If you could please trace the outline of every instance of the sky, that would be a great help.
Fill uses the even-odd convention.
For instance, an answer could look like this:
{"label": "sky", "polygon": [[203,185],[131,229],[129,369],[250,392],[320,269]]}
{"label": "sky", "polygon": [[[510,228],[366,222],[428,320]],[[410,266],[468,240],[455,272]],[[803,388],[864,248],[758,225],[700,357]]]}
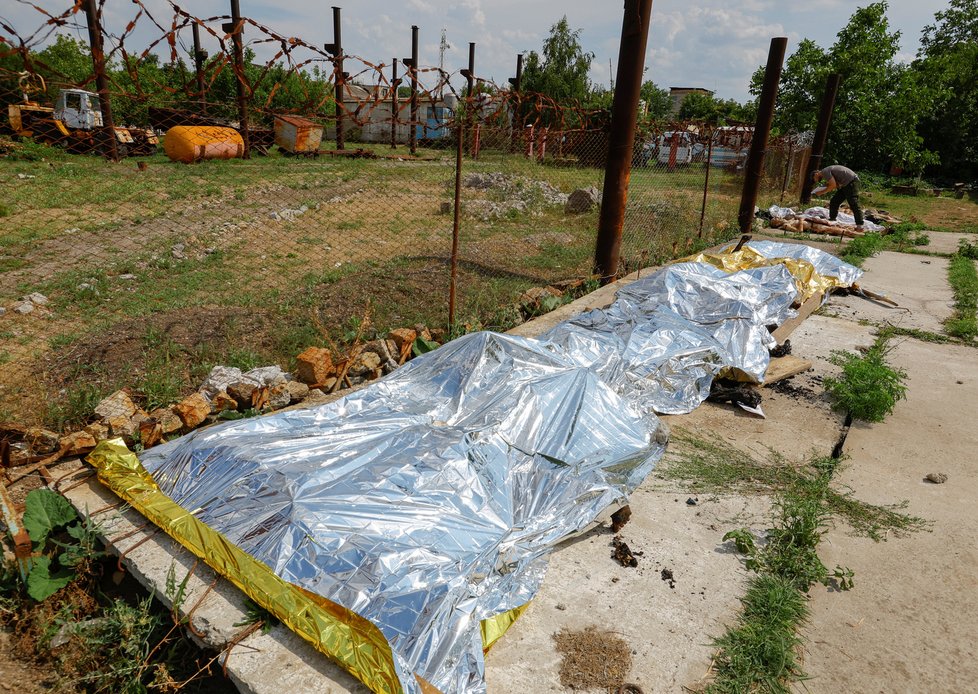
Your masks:
{"label": "sky", "polygon": [[[623,12],[622,0],[565,0],[559,3],[546,0],[360,0],[346,3],[342,11],[344,52],[378,65],[410,55],[411,24],[419,25],[420,65],[438,66],[441,31],[446,30],[445,70],[455,72],[468,64],[468,42],[476,42],[476,75],[500,85],[515,74],[516,54],[540,49],[552,25],[565,14],[572,29],[579,30],[583,49],[593,53],[591,81],[608,86],[616,62]],[[787,36],[789,56],[805,37],[828,49],[857,7],[868,4],[829,0],[654,0],[645,75],[659,86],[701,87],[715,91],[718,97],[746,101],[751,73],[765,63],[771,37]],[[332,41],[332,12],[327,4],[308,0],[240,0],[242,14],[286,37],[294,36],[316,46]],[[947,0],[890,0],[888,14],[891,29],[902,33],[900,59],[910,61],[917,51],[922,28],[933,21],[935,12],[947,7]],[[0,19],[22,36],[33,33],[44,20],[32,4],[58,15],[73,3],[68,0],[3,0]],[[105,0],[105,23],[110,33],[121,34],[140,9],[134,0]],[[203,19],[230,13],[228,0],[195,0],[180,6]],[[163,33],[144,16],[137,21],[133,37],[125,42],[129,50],[142,48]],[[138,0],[163,28],[172,25],[174,13],[167,0]],[[272,58],[278,46],[267,43],[253,46],[260,58]],[[77,17],[78,26],[63,29],[79,38],[86,38],[83,15]],[[217,40],[205,35],[203,48],[215,51]],[[179,44],[190,46],[190,29],[182,31]],[[207,23],[219,31],[219,19]],[[0,37],[11,38],[0,26]],[[258,32],[248,31],[248,38],[255,38]]]}

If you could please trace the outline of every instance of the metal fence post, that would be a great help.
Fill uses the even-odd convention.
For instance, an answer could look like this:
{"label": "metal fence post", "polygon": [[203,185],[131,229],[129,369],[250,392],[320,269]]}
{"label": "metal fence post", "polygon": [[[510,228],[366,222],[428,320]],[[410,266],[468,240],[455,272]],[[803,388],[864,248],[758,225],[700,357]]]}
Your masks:
{"label": "metal fence post", "polygon": [[194,51],[195,77],[200,98],[200,105],[202,113],[206,113],[207,109],[206,98],[206,87],[203,72],[203,63],[208,54],[201,49],[200,37],[198,24],[195,22],[192,27]]}
{"label": "metal fence post", "polygon": [[469,116],[469,108],[475,81],[475,43],[469,43],[469,61],[467,69],[462,69],[461,74],[467,79],[467,93],[463,105],[463,112],[458,121],[458,129],[456,155],[455,196],[451,258],[450,263],[449,314],[449,330],[454,332],[455,324],[457,271],[460,230],[460,211],[464,141],[465,122]]}
{"label": "metal fence post", "polygon": [[520,95],[522,78],[523,64],[523,53],[517,55],[516,77],[508,79],[512,87],[510,100],[512,112],[511,117],[511,135],[510,152],[515,154],[517,147],[517,141],[518,135],[522,130],[522,120]]}
{"label": "metal fence post", "polygon": [[335,131],[336,146],[339,151],[345,149],[343,114],[344,110],[344,91],[345,81],[348,76],[343,69],[344,65],[341,32],[341,7],[332,6],[333,18],[334,41],[324,45],[325,50],[333,56],[334,74],[334,94],[336,123],[335,124]]}
{"label": "metal fence post", "polygon": [[400,83],[398,76],[398,58],[393,58],[391,89],[391,148],[396,150],[397,142],[398,101],[398,90]]}
{"label": "metal fence post", "polygon": [[114,161],[119,161],[120,157],[115,132],[105,67],[105,59],[103,47],[102,33],[97,10],[97,0],[86,0],[85,9],[94,71],[102,116],[102,128],[98,131],[101,137],[107,141],[109,158]]}
{"label": "metal fence post", "polygon": [[603,284],[613,281],[617,275],[637,118],[637,110],[643,73],[652,5],[652,0],[625,0],[615,92],[613,99],[607,159],[595,254],[595,271]]}
{"label": "metal fence post", "polygon": [[815,171],[821,169],[821,165],[837,94],[841,79],[841,75],[833,73],[828,76],[822,100],[817,124],[813,139],[811,154],[809,158],[802,184],[801,203],[806,204],[810,203],[813,184],[812,177]]}
{"label": "metal fence post", "polygon": [[231,22],[224,24],[222,28],[226,33],[231,35],[235,68],[236,87],[239,115],[239,131],[243,140],[243,158],[250,159],[250,142],[247,107],[247,94],[245,88],[245,73],[243,43],[243,23],[240,13],[239,0],[231,0]]}
{"label": "metal fence post", "polygon": [[787,37],[776,37],[771,40],[763,85],[760,97],[757,117],[745,169],[745,176],[738,219],[741,234],[749,233],[753,224],[754,212],[763,170],[763,164],[773,118],[778,88],[787,42]]}
{"label": "metal fence post", "polygon": [[418,26],[412,24],[412,38],[411,57],[403,60],[404,64],[409,67],[411,84],[409,148],[411,155],[416,155],[417,151],[417,132],[418,106],[418,81],[417,74],[419,31]]}
{"label": "metal fence post", "polygon": [[709,130],[708,150],[705,167],[705,177],[698,234],[698,237],[702,238],[705,216],[705,211],[707,203],[710,176],[710,172],[712,160],[713,141],[716,130]]}

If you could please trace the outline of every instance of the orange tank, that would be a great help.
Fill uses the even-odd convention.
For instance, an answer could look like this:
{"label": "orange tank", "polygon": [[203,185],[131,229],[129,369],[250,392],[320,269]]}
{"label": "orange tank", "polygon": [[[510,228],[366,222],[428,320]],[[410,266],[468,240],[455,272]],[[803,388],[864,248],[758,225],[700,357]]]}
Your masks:
{"label": "orange tank", "polygon": [[190,164],[207,159],[227,159],[244,157],[244,142],[239,132],[232,128],[209,126],[176,126],[167,130],[163,145],[165,152],[171,160]]}

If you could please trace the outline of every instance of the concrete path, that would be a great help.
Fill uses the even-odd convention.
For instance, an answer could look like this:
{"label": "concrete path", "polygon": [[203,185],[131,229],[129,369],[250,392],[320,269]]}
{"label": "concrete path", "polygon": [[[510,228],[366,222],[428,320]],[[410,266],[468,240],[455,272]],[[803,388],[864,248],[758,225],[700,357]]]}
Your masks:
{"label": "concrete path", "polygon": [[965,239],[974,244],[978,244],[978,235],[974,234],[951,232],[925,231],[930,240],[929,245],[918,247],[922,250],[931,252],[952,254],[958,251],[960,240]]}

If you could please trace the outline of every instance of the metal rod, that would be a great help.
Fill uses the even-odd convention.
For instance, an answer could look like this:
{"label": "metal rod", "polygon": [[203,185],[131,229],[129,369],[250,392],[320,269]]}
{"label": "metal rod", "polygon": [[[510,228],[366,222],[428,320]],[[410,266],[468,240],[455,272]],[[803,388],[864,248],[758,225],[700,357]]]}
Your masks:
{"label": "metal rod", "polygon": [[468,92],[463,103],[463,114],[458,123],[454,201],[453,220],[452,247],[450,259],[449,316],[449,331],[454,331],[455,323],[458,253],[460,237],[460,212],[462,177],[462,167],[465,137],[465,123],[469,116],[469,109],[474,81],[475,61],[475,43],[469,43],[469,61],[468,68],[461,73],[467,78]]}
{"label": "metal rod", "polygon": [[802,184],[801,202],[805,204],[809,203],[811,199],[811,193],[814,183],[812,177],[815,171],[820,170],[836,98],[842,75],[833,73],[828,76],[821,104],[817,125],[813,138],[811,154],[809,158]]}
{"label": "metal rod", "polygon": [[636,117],[644,66],[652,4],[652,0],[625,0],[615,92],[613,99],[608,151],[595,254],[595,271],[603,284],[613,281],[617,275],[636,126]]}
{"label": "metal rod", "polygon": [[738,218],[739,227],[742,234],[748,234],[752,227],[756,202],[762,175],[763,164],[771,127],[787,41],[787,37],[776,37],[771,40],[768,58],[751,145],[745,167],[745,176]]}
{"label": "metal rod", "polygon": [[203,64],[207,54],[201,48],[199,27],[196,21],[192,26],[194,50],[195,77],[198,91],[201,109],[204,114],[207,110],[206,99],[206,89],[203,71]]}
{"label": "metal rod", "polygon": [[785,169],[782,182],[780,199],[778,203],[783,205],[784,197],[786,191],[793,158],[793,152],[794,136],[790,134],[788,141],[788,153],[785,164]]}
{"label": "metal rod", "polygon": [[244,142],[243,153],[244,160],[250,158],[250,139],[248,123],[246,77],[244,61],[243,40],[244,25],[240,13],[239,0],[231,0],[231,15],[230,32],[227,25],[224,26],[225,31],[231,34],[235,67],[236,86],[239,116],[239,131]]}
{"label": "metal rod", "polygon": [[336,108],[335,112],[336,118],[336,146],[338,150],[344,150],[345,144],[343,115],[345,110],[344,101],[344,91],[345,79],[341,30],[341,8],[333,6],[333,17],[334,43],[333,41],[335,98]]}
{"label": "metal rod", "polygon": [[102,127],[100,131],[100,136],[107,141],[109,158],[114,161],[119,161],[120,157],[115,132],[106,73],[102,34],[97,7],[97,0],[86,0],[85,9],[97,91],[99,98],[102,117]]}
{"label": "metal rod", "polygon": [[705,216],[705,211],[707,203],[712,157],[713,140],[715,135],[716,130],[711,130],[709,134],[708,149],[706,161],[705,179],[704,183],[703,194],[701,209],[701,214],[699,224],[698,237],[702,238]]}
{"label": "metal rod", "polygon": [[393,58],[391,89],[391,148],[396,150],[397,142],[398,99],[398,90],[400,82],[398,75],[398,58]]}
{"label": "metal rod", "polygon": [[415,156],[417,150],[417,132],[418,110],[418,80],[417,76],[418,60],[419,29],[417,25],[412,25],[412,41],[410,65],[411,90],[410,113],[411,124],[409,141],[410,153]]}
{"label": "metal rod", "polygon": [[520,98],[523,67],[523,53],[517,55],[516,77],[509,80],[512,87],[511,94],[512,92],[511,102],[513,110],[513,121],[511,124],[512,135],[511,136],[510,153],[515,153],[518,145],[518,136],[522,131],[521,96]]}

